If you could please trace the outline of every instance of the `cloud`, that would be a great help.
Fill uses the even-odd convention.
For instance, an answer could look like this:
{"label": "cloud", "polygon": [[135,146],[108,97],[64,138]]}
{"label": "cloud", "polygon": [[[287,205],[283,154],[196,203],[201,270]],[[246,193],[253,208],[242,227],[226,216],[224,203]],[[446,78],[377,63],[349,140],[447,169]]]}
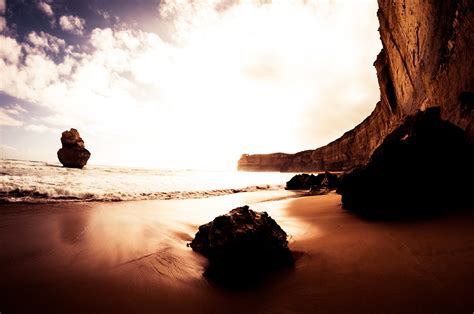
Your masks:
{"label": "cloud", "polygon": [[24,126],[24,129],[28,131],[40,133],[51,132],[58,134],[60,134],[60,131],[56,129],[48,127],[48,126],[41,124],[29,124]]}
{"label": "cloud", "polygon": [[66,45],[64,40],[49,34],[42,31],[38,33],[34,31],[29,33],[26,37],[26,41],[27,43],[23,45],[24,49],[26,50],[28,54],[39,53],[41,52],[46,55],[50,53],[58,54],[65,49]]}
{"label": "cloud", "polygon": [[3,111],[9,114],[14,115],[18,115],[29,112],[21,106],[17,104],[13,104],[15,105],[6,106],[2,108]]}
{"label": "cloud", "polygon": [[0,14],[5,14],[6,10],[6,0],[0,0]]}
{"label": "cloud", "polygon": [[[0,62],[7,65],[12,64],[16,65],[19,62],[21,54],[21,45],[19,45],[15,39],[1,35],[0,36],[0,57],[1,61]],[[3,80],[0,80],[0,87],[2,87]]]}
{"label": "cloud", "polygon": [[22,126],[23,124],[24,123],[17,118],[12,115],[12,114],[5,111],[4,111],[2,107],[0,110],[0,126]]}
{"label": "cloud", "polygon": [[22,126],[24,123],[21,121],[19,116],[23,114],[28,113],[27,112],[24,108],[17,104],[13,104],[15,105],[9,105],[1,107],[0,108],[0,126]]}
{"label": "cloud", "polygon": [[51,7],[51,5],[46,2],[42,1],[40,1],[39,3],[38,1],[37,7],[40,11],[44,13],[47,17],[51,18],[54,17],[54,13]]}
{"label": "cloud", "polygon": [[15,96],[20,99],[32,100],[40,103],[44,100],[40,97],[41,90],[61,79],[60,75],[68,70],[63,68],[69,63],[56,64],[52,59],[50,55],[67,49],[63,40],[48,34],[41,32],[39,33],[33,32],[26,36],[26,42],[22,43],[18,43],[15,39],[0,35],[0,68],[3,76],[0,82],[0,90]]}
{"label": "cloud", "polygon": [[61,29],[72,34],[79,35],[83,35],[85,26],[85,20],[76,16],[68,15],[70,16],[62,16],[60,17],[59,22]]}
{"label": "cloud", "polygon": [[[42,32],[33,32],[27,35],[24,42],[0,35],[0,91],[46,108],[50,113],[27,128],[33,130],[77,128],[88,137],[88,144],[96,149],[95,162],[122,164],[137,162],[163,167],[176,165],[231,164],[243,153],[283,151],[292,152],[317,147],[334,139],[353,127],[370,113],[379,97],[379,90],[372,64],[380,48],[375,1],[325,1],[308,1],[263,2],[235,1],[224,7],[217,1],[167,1],[160,5],[161,18],[171,25],[173,42],[165,41],[156,34],[124,27],[96,29],[85,40],[84,48],[68,45],[64,40]],[[73,16],[61,16],[60,25],[66,31],[84,34],[84,20]]]}

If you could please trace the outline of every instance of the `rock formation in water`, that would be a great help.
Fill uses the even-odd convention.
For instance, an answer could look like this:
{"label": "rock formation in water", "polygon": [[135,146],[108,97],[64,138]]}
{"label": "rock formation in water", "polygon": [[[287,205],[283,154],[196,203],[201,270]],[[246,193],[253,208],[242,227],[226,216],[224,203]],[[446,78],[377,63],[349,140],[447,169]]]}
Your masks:
{"label": "rock formation in water", "polygon": [[338,191],[342,196],[342,201],[344,208],[366,215],[411,215],[427,210],[432,211],[437,208],[450,208],[474,205],[474,200],[471,194],[474,187],[470,179],[474,176],[474,155],[473,146],[468,142],[466,134],[462,129],[447,121],[441,120],[439,108],[434,107],[408,117],[403,124],[386,137],[381,145],[374,151],[367,165],[354,168],[343,176]]}
{"label": "rock formation in water", "polygon": [[243,206],[234,209],[224,215],[216,217],[212,222],[202,225],[189,246],[195,251],[209,258],[209,266],[204,274],[218,282],[231,285],[241,283],[246,283],[260,277],[269,271],[285,266],[290,266],[293,262],[293,258],[288,246],[287,235],[275,221],[265,212],[255,212],[247,206]]}
{"label": "rock formation in water", "polygon": [[383,47],[375,62],[381,97],[372,114],[352,130],[333,142],[323,147],[294,154],[275,153],[277,154],[242,155],[238,163],[238,169],[249,171],[282,171],[293,172],[330,170],[335,171],[347,170],[354,166],[366,164],[373,152],[391,132],[401,125],[407,116],[415,114],[419,110],[439,106],[441,118],[462,129],[470,142],[474,142],[474,60],[473,56],[474,38],[474,2],[469,0],[421,1],[389,0],[379,0],[378,18],[380,25],[379,30]]}
{"label": "rock formation in water", "polygon": [[68,131],[64,131],[61,138],[62,148],[58,150],[57,155],[59,160],[65,167],[74,168],[83,168],[86,164],[91,155],[89,151],[85,148],[84,142],[76,129],[72,128]]}

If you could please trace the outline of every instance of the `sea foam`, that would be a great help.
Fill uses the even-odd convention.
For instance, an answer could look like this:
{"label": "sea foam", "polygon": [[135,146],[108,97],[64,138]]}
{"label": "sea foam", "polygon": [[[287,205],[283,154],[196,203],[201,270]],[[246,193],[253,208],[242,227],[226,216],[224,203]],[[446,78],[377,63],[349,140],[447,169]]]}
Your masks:
{"label": "sea foam", "polygon": [[251,191],[283,189],[284,183],[290,179],[293,174],[285,173],[255,173],[232,171],[206,171],[184,170],[152,169],[97,166],[89,165],[83,169],[69,169],[56,164],[34,161],[8,160],[0,160],[0,202],[27,202],[32,203],[70,201],[117,201],[202,198]]}

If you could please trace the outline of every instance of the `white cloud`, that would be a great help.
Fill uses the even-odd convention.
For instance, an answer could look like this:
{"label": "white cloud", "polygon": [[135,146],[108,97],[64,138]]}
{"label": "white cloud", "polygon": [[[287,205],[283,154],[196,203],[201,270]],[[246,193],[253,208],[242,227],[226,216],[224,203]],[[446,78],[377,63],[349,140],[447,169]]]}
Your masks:
{"label": "white cloud", "polygon": [[12,115],[2,108],[0,108],[0,126],[22,126],[23,124],[24,123],[17,118],[12,116]]}
{"label": "white cloud", "polygon": [[6,10],[6,0],[0,0],[0,14],[5,14]]}
{"label": "white cloud", "polygon": [[40,51],[46,54],[51,53],[57,54],[65,48],[66,44],[64,40],[41,31],[38,33],[34,31],[28,34],[26,38],[28,45],[24,45],[24,46],[28,53],[32,53],[34,49],[34,52],[38,52]]}
{"label": "white cloud", "polygon": [[0,107],[0,126],[21,126],[24,124],[21,120],[20,115],[23,114],[27,113],[27,112],[24,108],[17,104],[13,104],[15,105],[4,106]]}
{"label": "white cloud", "polygon": [[[16,64],[18,63],[21,56],[21,45],[19,45],[15,39],[1,35],[0,36],[0,65],[2,62],[7,64],[11,63]],[[1,87],[1,82],[4,80],[0,80],[0,85]]]}
{"label": "white cloud", "polygon": [[59,134],[61,133],[59,130],[51,128],[45,125],[41,124],[29,124],[24,126],[24,129],[28,131],[40,133],[51,132]]}
{"label": "white cloud", "polygon": [[[0,91],[47,108],[52,114],[26,127],[31,130],[60,129],[74,127],[89,135],[87,145],[96,149],[95,162],[123,164],[136,162],[138,150],[148,164],[162,167],[179,164],[188,167],[226,162],[232,166],[241,153],[284,151],[290,152],[317,147],[337,137],[354,126],[370,113],[379,97],[379,90],[372,64],[380,48],[376,15],[376,2],[322,1],[290,1],[261,4],[247,2],[223,9],[216,9],[215,1],[172,1],[161,5],[163,17],[173,25],[176,44],[165,42],[156,34],[130,29],[94,29],[88,39],[89,49],[81,52],[58,38],[45,33],[30,33],[23,44],[0,34]],[[84,33],[84,22],[75,16],[60,17],[60,26],[69,32]],[[51,53],[65,56],[61,61],[53,60]],[[122,145],[114,145],[118,137]]]}
{"label": "white cloud", "polygon": [[51,7],[51,5],[46,2],[42,1],[40,1],[37,6],[40,11],[44,13],[44,14],[50,18],[54,17],[54,13]]}
{"label": "white cloud", "polygon": [[61,29],[67,32],[77,35],[83,35],[85,24],[85,20],[76,16],[68,15],[70,16],[61,16],[59,20],[59,22]]}
{"label": "white cloud", "polygon": [[7,113],[13,115],[17,115],[15,116],[25,113],[29,112],[21,106],[17,104],[13,104],[15,105],[6,106],[2,108],[3,111]]}

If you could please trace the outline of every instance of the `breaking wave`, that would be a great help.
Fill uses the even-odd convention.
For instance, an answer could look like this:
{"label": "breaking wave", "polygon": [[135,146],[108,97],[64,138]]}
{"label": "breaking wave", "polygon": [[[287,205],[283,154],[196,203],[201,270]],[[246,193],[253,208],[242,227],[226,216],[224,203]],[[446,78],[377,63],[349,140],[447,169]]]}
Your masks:
{"label": "breaking wave", "polygon": [[37,203],[71,201],[118,201],[183,199],[204,198],[229,194],[258,191],[283,189],[283,184],[291,178],[292,174],[286,173],[253,173],[233,171],[204,171],[132,168],[95,166],[88,166],[83,169],[72,169],[64,168],[57,164],[33,161],[7,160],[0,160],[0,202],[6,203],[18,202]]}

